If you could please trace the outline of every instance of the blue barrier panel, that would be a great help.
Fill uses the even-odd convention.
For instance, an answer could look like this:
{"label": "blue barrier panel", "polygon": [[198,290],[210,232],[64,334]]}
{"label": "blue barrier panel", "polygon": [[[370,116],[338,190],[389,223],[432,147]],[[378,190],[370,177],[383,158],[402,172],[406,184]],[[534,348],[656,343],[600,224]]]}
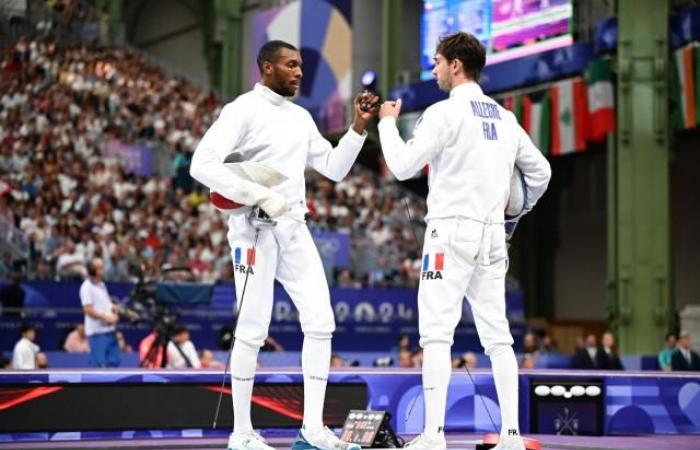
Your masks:
{"label": "blue barrier panel", "polygon": [[[394,346],[400,334],[408,334],[414,347],[418,344],[417,293],[415,289],[370,288],[366,289],[333,288],[330,292],[336,323],[333,346],[337,351],[387,351]],[[78,292],[81,282],[30,281],[22,284],[26,294],[25,318],[0,316],[0,349],[10,350],[19,337],[19,330],[23,322],[33,323],[37,328],[37,342],[43,350],[60,350],[66,336],[83,318]],[[220,349],[219,336],[222,328],[233,326],[234,288],[232,284],[208,285],[187,284],[182,286],[162,286],[156,290],[156,295],[163,296],[162,303],[179,315],[178,322],[188,326],[193,341],[198,348]],[[298,319],[298,312],[286,291],[277,284],[274,290],[274,302],[269,332],[286,350],[300,350],[303,337]],[[455,351],[481,350],[468,303],[465,302],[463,317],[455,332]],[[523,296],[521,292],[508,292],[507,297],[508,313],[517,350],[521,345],[524,323]],[[127,342],[136,350],[140,341],[151,331],[152,322],[146,321],[131,323],[122,320],[117,328],[124,333]],[[109,293],[122,303],[128,298],[134,287],[132,283],[107,283]],[[174,298],[172,292],[184,293],[183,298]]]}
{"label": "blue barrier panel", "polygon": [[[520,425],[524,433],[537,432],[531,427],[536,425],[539,430],[558,429],[566,435],[575,432],[576,428],[562,427],[560,422],[575,418],[572,414],[596,414],[597,418],[585,417],[587,421],[602,420],[605,435],[648,434],[700,434],[700,377],[698,373],[676,374],[658,372],[621,374],[616,372],[539,370],[521,372],[519,396],[520,404]],[[368,387],[367,409],[390,411],[392,415],[392,425],[398,433],[419,433],[423,427],[425,413],[422,398],[421,374],[419,369],[349,369],[333,370],[329,376],[329,383],[361,383]],[[222,378],[222,371],[135,371],[122,369],[109,371],[50,371],[18,372],[8,371],[0,373],[0,389],[15,389],[23,384],[28,389],[46,386],[80,383],[93,385],[110,384],[146,385],[151,384],[190,384],[196,389],[200,385],[218,385]],[[474,370],[470,380],[463,371],[453,371],[448,389],[445,427],[447,431],[488,432],[493,431],[489,413],[499,427],[500,417],[495,388],[490,370]],[[256,375],[256,383],[298,383],[302,381],[300,369],[276,370],[262,368]],[[562,393],[546,392],[538,394],[534,390],[538,386],[560,386]],[[589,387],[593,385],[598,386],[597,393],[587,390],[574,395],[573,386]],[[590,409],[591,403],[602,400],[604,410]],[[12,436],[0,432],[0,440],[12,440]],[[529,412],[539,408],[540,412],[536,418]]]}

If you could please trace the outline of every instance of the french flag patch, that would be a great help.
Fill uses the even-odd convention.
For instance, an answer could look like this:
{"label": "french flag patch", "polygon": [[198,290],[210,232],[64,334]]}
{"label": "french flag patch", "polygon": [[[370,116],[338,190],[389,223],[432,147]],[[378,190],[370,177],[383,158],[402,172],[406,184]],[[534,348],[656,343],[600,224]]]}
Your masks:
{"label": "french flag patch", "polygon": [[424,255],[423,260],[423,264],[422,271],[427,271],[431,270],[440,271],[444,269],[444,253],[436,253],[434,254],[428,254]]}
{"label": "french flag patch", "polygon": [[236,265],[242,264],[242,256],[244,250],[246,255],[245,265],[250,266],[255,266],[256,253],[254,248],[246,248],[236,247],[234,250],[234,261]]}

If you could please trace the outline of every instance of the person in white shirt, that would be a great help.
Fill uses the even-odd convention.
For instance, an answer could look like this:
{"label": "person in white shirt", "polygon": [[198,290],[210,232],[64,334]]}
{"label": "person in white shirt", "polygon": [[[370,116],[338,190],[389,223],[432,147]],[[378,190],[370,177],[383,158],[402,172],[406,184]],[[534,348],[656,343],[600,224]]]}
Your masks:
{"label": "person in white shirt", "polygon": [[93,258],[87,265],[88,276],[83,282],[80,288],[79,295],[85,316],[84,321],[85,333],[88,339],[90,350],[90,367],[118,367],[121,361],[121,355],[116,336],[116,325],[119,319],[116,313],[116,308],[109,295],[105,284],[102,278],[104,269],[102,258]]}
{"label": "person in white shirt", "polygon": [[385,160],[391,172],[399,179],[409,178],[425,166],[429,166],[426,230],[418,298],[420,345],[424,348],[423,377],[425,420],[424,432],[408,445],[414,450],[441,450],[446,448],[444,425],[447,390],[451,372],[450,358],[455,328],[461,317],[463,297],[467,297],[472,309],[480,341],[491,361],[500,408],[502,425],[498,449],[525,449],[518,425],[518,365],[512,347],[513,341],[506,316],[505,293],[505,277],[508,261],[504,212],[510,195],[510,181],[516,166],[521,171],[526,185],[527,202],[521,214],[530,210],[545,191],[551,175],[550,166],[512,114],[483,93],[478,83],[485,61],[485,47],[471,34],[460,32],[443,38],[438,42],[433,73],[440,89],[449,93],[449,98],[427,108],[417,123],[411,140],[403,142],[395,125],[401,108],[401,101],[385,102],[380,109],[379,135]]}
{"label": "person in white shirt", "polygon": [[85,272],[84,259],[82,254],[76,251],[75,243],[69,239],[65,244],[57,259],[56,266],[56,274],[62,278],[69,279],[76,277],[81,277],[85,276]]}
{"label": "person in white shirt", "polygon": [[[277,279],[290,295],[298,310],[303,333],[302,368],[304,379],[304,421],[295,447],[341,450],[360,447],[342,442],[322,424],[322,414],[331,354],[331,339],[335,326],[328,288],[321,260],[304,219],[307,212],[304,171],[308,165],[335,182],[346,176],[362,147],[366,136],[365,127],[377,110],[365,106],[378,102],[377,96],[362,93],[353,99],[354,119],[351,127],[334,148],[319,132],[309,112],[289,100],[301,85],[302,59],[298,49],[284,41],[269,41],[258,52],[258,64],[262,79],[253,89],[224,106],[217,120],[207,131],[194,152],[190,169],[192,177],[227,199],[242,205],[257,206],[278,223],[276,227],[261,231],[255,244],[256,233],[243,213],[230,213],[228,238],[234,265],[237,300],[241,302],[242,288],[247,279],[244,302],[240,310],[231,362],[234,415],[234,429],[227,446],[232,450],[255,449],[273,450],[253,431],[250,415],[250,404],[258,353],[266,338],[273,305],[273,282]],[[223,164],[231,153],[243,160],[263,164],[283,174],[287,180],[271,188],[238,177]]]}
{"label": "person in white shirt", "polygon": [[167,344],[167,367],[180,369],[185,368],[194,368],[199,369],[201,366],[199,357],[196,349],[194,345],[191,341],[189,332],[185,326],[180,326],[175,329],[172,340]]}
{"label": "person in white shirt", "polygon": [[21,329],[21,339],[15,344],[12,357],[11,368],[17,370],[32,370],[37,368],[37,363],[36,358],[40,349],[39,346],[34,343],[36,336],[36,330],[34,326],[30,325],[23,325]]}

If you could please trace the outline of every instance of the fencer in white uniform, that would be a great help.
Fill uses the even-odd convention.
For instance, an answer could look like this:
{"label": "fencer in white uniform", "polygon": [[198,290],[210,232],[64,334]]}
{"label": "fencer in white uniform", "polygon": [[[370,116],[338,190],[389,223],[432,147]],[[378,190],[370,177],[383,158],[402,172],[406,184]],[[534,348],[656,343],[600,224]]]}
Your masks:
{"label": "fencer in white uniform", "polygon": [[[232,213],[228,220],[228,236],[235,272],[236,293],[240,304],[246,274],[248,278],[235,336],[231,367],[234,413],[234,430],[229,440],[229,450],[272,450],[253,429],[250,416],[250,404],[258,352],[267,336],[273,304],[273,282],[277,279],[289,294],[298,310],[303,333],[302,368],[304,379],[304,424],[293,447],[297,449],[344,450],[360,447],[339,440],[321,421],[331,353],[331,338],[335,325],[328,287],[321,260],[304,219],[306,213],[304,169],[309,166],[336,182],[346,176],[360,151],[366,137],[365,124],[377,111],[360,107],[378,102],[378,97],[367,94],[358,95],[354,101],[354,123],[335,148],[321,136],[310,114],[289,100],[297,91],[302,77],[300,52],[290,44],[280,41],[270,41],[261,48],[258,59],[262,80],[254,88],[226,105],[198,145],[192,159],[191,175],[207,187],[233,202],[250,206],[257,205],[278,223],[275,227],[262,230],[254,247],[255,229],[247,222],[245,214]],[[262,164],[281,173],[287,180],[270,188],[235,175],[223,162],[233,152],[239,159]]]}
{"label": "fencer in white uniform", "polygon": [[498,449],[525,449],[518,425],[518,366],[512,347],[513,341],[506,316],[505,293],[505,276],[508,265],[504,211],[509,198],[510,182],[515,165],[521,170],[526,187],[526,204],[523,214],[532,208],[545,191],[551,175],[550,166],[511,113],[483,93],[477,81],[485,62],[484,48],[473,35],[458,33],[441,39],[436,50],[434,75],[440,88],[449,93],[449,98],[427,108],[415,128],[412,139],[404,143],[395,126],[402,102],[385,102],[380,111],[379,135],[387,166],[398,179],[408,179],[428,163],[429,169],[426,228],[418,298],[420,345],[424,348],[423,381],[425,408],[425,432],[408,446],[416,450],[438,450],[446,447],[443,430],[447,390],[451,372],[450,357],[455,328],[461,318],[463,297],[470,302],[480,341],[491,361],[501,412],[501,435]]}

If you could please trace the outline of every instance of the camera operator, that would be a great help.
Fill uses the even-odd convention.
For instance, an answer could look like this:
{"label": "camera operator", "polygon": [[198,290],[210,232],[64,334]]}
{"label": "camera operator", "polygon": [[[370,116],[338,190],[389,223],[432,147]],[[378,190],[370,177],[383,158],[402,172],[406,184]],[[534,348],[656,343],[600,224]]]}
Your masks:
{"label": "camera operator", "polygon": [[119,319],[116,305],[112,302],[103,279],[104,264],[101,258],[93,258],[87,265],[88,276],[81,285],[80,292],[80,298],[85,316],[85,332],[88,338],[90,349],[90,367],[118,367],[121,360],[120,352],[116,336],[116,325]]}

